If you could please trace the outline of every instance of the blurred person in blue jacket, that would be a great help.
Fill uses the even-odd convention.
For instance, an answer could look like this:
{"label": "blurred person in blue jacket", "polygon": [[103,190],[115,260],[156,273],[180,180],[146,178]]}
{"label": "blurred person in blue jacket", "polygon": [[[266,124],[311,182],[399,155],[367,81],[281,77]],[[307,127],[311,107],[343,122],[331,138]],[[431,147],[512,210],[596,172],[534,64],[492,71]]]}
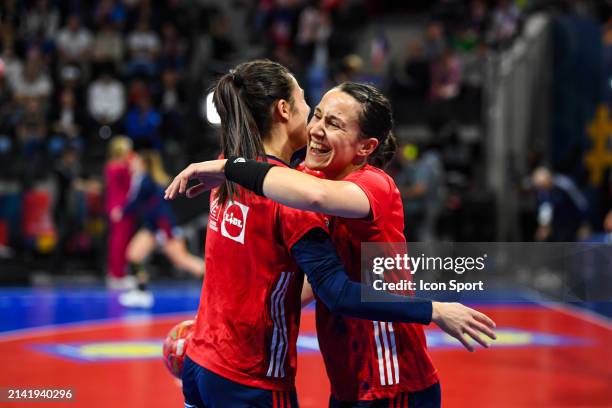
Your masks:
{"label": "blurred person in blue jacket", "polygon": [[588,207],[588,201],[573,181],[569,177],[559,174],[554,174],[548,169],[544,167],[537,167],[532,174],[532,181],[536,189],[538,202],[537,219],[538,226],[535,236],[536,241],[572,242],[585,237],[589,235],[589,229],[586,222]]}

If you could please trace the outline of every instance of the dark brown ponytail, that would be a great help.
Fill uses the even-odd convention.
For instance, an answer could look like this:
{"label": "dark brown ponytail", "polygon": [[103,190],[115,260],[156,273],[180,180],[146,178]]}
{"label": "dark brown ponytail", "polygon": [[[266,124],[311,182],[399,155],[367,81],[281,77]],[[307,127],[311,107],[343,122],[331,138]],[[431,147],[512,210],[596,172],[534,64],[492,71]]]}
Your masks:
{"label": "dark brown ponytail", "polygon": [[[249,159],[265,158],[263,140],[271,128],[273,106],[279,99],[284,99],[293,104],[292,95],[293,85],[289,71],[283,65],[267,60],[257,60],[241,64],[220,79],[215,87],[213,101],[221,120],[221,150],[224,157],[239,156]],[[235,196],[237,190],[235,183],[227,182],[219,187],[218,197],[221,204]]]}

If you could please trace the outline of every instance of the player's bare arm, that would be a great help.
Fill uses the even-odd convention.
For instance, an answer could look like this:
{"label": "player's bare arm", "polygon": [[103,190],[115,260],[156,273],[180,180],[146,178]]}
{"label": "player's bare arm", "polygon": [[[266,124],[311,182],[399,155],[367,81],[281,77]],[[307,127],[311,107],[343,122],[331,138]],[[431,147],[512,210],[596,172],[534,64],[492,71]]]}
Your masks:
{"label": "player's bare arm", "polygon": [[[319,212],[330,215],[348,218],[364,218],[370,214],[370,204],[366,195],[358,186],[351,182],[321,179],[295,170],[276,166],[270,169],[265,177],[263,184],[263,192],[266,197],[287,206],[298,209]],[[189,197],[194,197],[221,184],[225,179],[224,171],[226,160],[213,160],[191,164],[176,176],[166,191],[165,199],[173,199],[179,194],[185,193]],[[186,187],[190,180],[198,180],[199,184],[189,188]]]}
{"label": "player's bare arm", "polygon": [[[174,178],[165,191],[164,199],[169,200],[175,199],[180,194],[185,194],[190,198],[194,197],[206,191],[213,189],[225,181],[224,169],[226,160],[222,159],[220,160],[213,160],[190,164]],[[187,188],[187,183],[192,180],[197,180],[200,182],[193,187]]]}

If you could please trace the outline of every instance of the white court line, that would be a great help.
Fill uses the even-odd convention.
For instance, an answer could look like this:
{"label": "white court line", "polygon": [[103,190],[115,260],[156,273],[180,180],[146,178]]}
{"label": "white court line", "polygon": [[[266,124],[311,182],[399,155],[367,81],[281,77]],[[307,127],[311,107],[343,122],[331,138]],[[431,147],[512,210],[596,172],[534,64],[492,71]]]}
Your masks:
{"label": "white court line", "polygon": [[187,316],[195,316],[196,310],[192,312],[181,312],[163,313],[152,315],[143,315],[127,316],[90,320],[33,327],[2,332],[0,332],[0,343],[35,337],[40,337],[54,334],[61,330],[69,329],[74,332],[102,329],[105,326],[119,323],[126,324],[144,324],[149,323],[154,320],[156,324],[160,320],[170,320]]}
{"label": "white court line", "polygon": [[544,298],[536,292],[527,289],[524,293],[527,299],[541,306],[588,322],[608,330],[612,330],[612,320],[606,316],[597,313],[574,305]]}

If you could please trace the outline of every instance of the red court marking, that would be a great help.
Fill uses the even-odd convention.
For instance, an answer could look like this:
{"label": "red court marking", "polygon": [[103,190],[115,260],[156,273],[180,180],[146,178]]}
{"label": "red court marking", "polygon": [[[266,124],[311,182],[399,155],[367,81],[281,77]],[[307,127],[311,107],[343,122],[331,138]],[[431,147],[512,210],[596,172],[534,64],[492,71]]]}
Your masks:
{"label": "red court marking", "polygon": [[[76,397],[74,402],[53,403],[53,407],[182,407],[183,403],[180,390],[160,360],[120,361],[88,363],[69,360],[31,350],[31,346],[41,344],[82,341],[111,341],[135,339],[156,339],[163,338],[174,324],[181,320],[192,318],[193,314],[155,319],[154,321],[93,323],[88,330],[82,325],[61,330],[43,330],[39,332],[25,333],[22,339],[3,341],[0,337],[0,354],[3,360],[3,368],[0,372],[0,383],[4,386],[58,388],[73,387]],[[41,402],[25,404],[7,404],[7,406],[24,406],[41,407]]]}
{"label": "red court marking", "polygon": [[[458,349],[432,350],[432,356],[442,378],[444,407],[611,407],[612,401],[609,393],[612,383],[612,331],[609,326],[582,319],[572,313],[544,308],[514,306],[510,308],[481,308],[502,327],[510,327],[552,334],[576,336],[589,339],[592,344],[585,346],[563,346],[551,347],[537,346],[483,350],[471,353]],[[0,337],[0,355],[3,363],[0,372],[0,385],[23,387],[71,387],[75,389],[76,403],[53,403],[53,407],[183,407],[180,390],[161,362],[156,360],[98,362],[90,363],[70,360],[34,351],[30,346],[64,342],[162,339],[175,323],[194,316],[186,314],[154,318],[150,321],[96,323],[14,333],[5,338]],[[297,385],[301,408],[318,408],[327,406],[329,387],[320,356],[316,352],[299,355]],[[314,312],[304,312],[302,330],[310,335],[314,334]],[[24,406],[41,407],[41,403],[5,404],[3,406]]]}
{"label": "red court marking", "polygon": [[434,362],[440,373],[445,407],[590,407],[612,407],[612,352],[612,331],[610,327],[579,318],[576,314],[548,308],[516,307],[482,309],[501,326],[507,326],[551,334],[576,336],[588,339],[593,343],[586,346],[562,346],[550,347],[540,346],[479,350],[474,353],[452,350],[432,350]]}

